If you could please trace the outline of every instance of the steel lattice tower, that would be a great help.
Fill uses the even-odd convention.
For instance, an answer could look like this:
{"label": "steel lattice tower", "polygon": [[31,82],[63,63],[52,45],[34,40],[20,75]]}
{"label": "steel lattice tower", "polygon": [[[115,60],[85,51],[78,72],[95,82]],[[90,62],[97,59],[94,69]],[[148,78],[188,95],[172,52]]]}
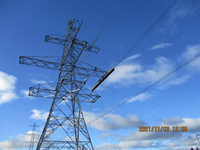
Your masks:
{"label": "steel lattice tower", "polygon": [[[82,111],[80,102],[87,102],[94,103],[100,96],[96,94],[93,90],[109,75],[115,70],[112,68],[107,72],[98,68],[80,61],[78,61],[83,51],[88,51],[97,53],[99,50],[99,48],[89,44],[85,41],[77,39],[76,38],[82,23],[83,22],[75,19],[68,22],[66,35],[49,35],[45,36],[45,41],[48,42],[58,44],[64,46],[63,51],[62,57],[55,61],[55,57],[34,57],[20,56],[19,63],[29,65],[51,69],[58,70],[60,71],[57,84],[39,84],[35,86],[29,88],[29,96],[35,96],[40,97],[53,98],[53,100],[46,123],[39,141],[36,150],[45,149],[65,149],[88,150],[94,150],[87,128]],[[91,91],[83,87],[89,78],[91,76],[101,77],[98,82]],[[61,139],[55,136],[56,132],[60,135],[66,137]]]}
{"label": "steel lattice tower", "polygon": [[35,122],[34,123],[33,125],[29,125],[33,127],[32,131],[30,144],[29,149],[29,150],[33,150],[34,148],[34,143],[35,133],[36,127],[38,127],[40,126],[37,126]]}

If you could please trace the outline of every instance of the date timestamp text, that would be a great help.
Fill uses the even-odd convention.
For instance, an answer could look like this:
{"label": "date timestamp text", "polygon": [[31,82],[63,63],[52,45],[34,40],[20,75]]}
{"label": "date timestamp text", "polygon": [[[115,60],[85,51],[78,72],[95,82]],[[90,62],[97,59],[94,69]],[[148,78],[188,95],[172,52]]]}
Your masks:
{"label": "date timestamp text", "polygon": [[[170,127],[168,126],[140,126],[139,128],[139,132],[169,132],[170,131]],[[172,131],[175,132],[187,132],[187,126],[182,126],[180,127],[176,126],[172,126]]]}

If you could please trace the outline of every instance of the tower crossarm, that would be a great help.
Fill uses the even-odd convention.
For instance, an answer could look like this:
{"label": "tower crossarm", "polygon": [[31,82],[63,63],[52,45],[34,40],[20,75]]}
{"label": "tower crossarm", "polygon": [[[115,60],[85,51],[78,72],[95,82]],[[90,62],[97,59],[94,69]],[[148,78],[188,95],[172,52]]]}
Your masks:
{"label": "tower crossarm", "polygon": [[[20,56],[19,59],[19,63],[22,64],[34,66],[39,67],[51,69],[56,70],[60,70],[61,64],[60,62],[53,62],[41,59],[37,59],[37,56],[36,58],[34,57],[24,56]],[[66,64],[65,67],[65,69],[69,68],[70,66],[70,64]],[[68,71],[70,70],[65,70],[67,71]]]}
{"label": "tower crossarm", "polygon": [[[75,66],[74,67],[75,70],[73,71],[71,71],[71,64],[70,62],[66,60],[66,62],[63,68],[63,72],[69,73],[70,74],[74,74],[86,76],[91,76],[100,77],[102,76],[107,72],[103,70],[96,67],[83,62],[78,61],[77,65]],[[21,56],[19,58],[19,63],[22,64],[34,66],[39,67],[50,69],[56,70],[60,70],[61,68],[61,63],[57,62],[54,62],[46,60],[41,59],[37,59],[37,57]]]}
{"label": "tower crossarm", "polygon": [[[96,53],[98,53],[100,49],[100,48],[97,47],[93,45],[87,43],[87,44],[84,49],[86,51],[90,51]],[[84,41],[77,39],[75,39],[75,44],[78,45],[82,46],[83,45],[82,42]]]}
{"label": "tower crossarm", "polygon": [[[69,38],[69,35],[66,41],[66,35],[57,35],[51,34],[53,35],[47,35],[45,36],[45,40],[43,41],[48,42],[64,46],[67,41],[69,42],[72,40]],[[99,52],[100,48],[97,47],[91,44],[87,43],[87,44],[84,49],[85,51],[89,51],[97,53]],[[73,42],[74,44],[78,46],[79,44],[79,46],[83,46],[83,45],[86,41],[81,40],[77,39],[76,38]]]}
{"label": "tower crossarm", "polygon": [[[80,102],[87,102],[94,103],[99,97],[100,99],[100,95],[97,94],[93,91],[88,90],[90,89],[82,88],[83,83],[84,85],[85,83],[86,82],[78,81],[79,83],[78,89],[73,91],[66,90],[70,88],[66,87],[61,87],[58,94],[56,103],[58,106],[58,104],[62,102],[60,101],[59,100],[68,101],[72,101],[73,99],[72,95],[73,96],[75,96],[75,95],[79,97]],[[29,96],[39,97],[48,98],[53,98],[56,92],[55,88],[55,84],[39,84],[29,88]],[[59,101],[59,103],[57,102]]]}
{"label": "tower crossarm", "polygon": [[71,40],[76,38],[77,35],[82,24],[82,21],[76,20],[75,19],[73,20],[68,21],[68,23],[66,35],[59,35],[57,34],[53,35],[55,34],[47,35],[45,36],[45,40],[43,41],[48,42],[61,45],[65,45],[66,41],[71,41]]}

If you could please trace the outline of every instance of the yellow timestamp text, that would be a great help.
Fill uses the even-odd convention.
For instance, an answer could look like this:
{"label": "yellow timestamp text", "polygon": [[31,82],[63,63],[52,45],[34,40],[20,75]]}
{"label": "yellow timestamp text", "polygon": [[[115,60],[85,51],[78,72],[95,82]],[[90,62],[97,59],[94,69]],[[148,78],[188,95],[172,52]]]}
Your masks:
{"label": "yellow timestamp text", "polygon": [[[170,131],[170,127],[168,126],[140,126],[139,128],[139,132],[169,132]],[[179,126],[181,127],[177,126],[172,126],[172,131],[175,132],[187,132],[187,126]]]}

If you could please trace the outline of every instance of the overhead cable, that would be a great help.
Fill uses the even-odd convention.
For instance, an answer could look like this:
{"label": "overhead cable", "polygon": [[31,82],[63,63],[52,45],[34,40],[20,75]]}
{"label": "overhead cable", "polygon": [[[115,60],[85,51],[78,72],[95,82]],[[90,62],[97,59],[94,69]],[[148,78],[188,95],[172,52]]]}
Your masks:
{"label": "overhead cable", "polygon": [[79,0],[77,0],[77,2],[74,10],[72,15],[71,20],[72,20],[76,10]]}
{"label": "overhead cable", "polygon": [[128,102],[135,97],[149,89],[160,82],[164,80],[173,74],[187,65],[200,57],[200,54],[197,55],[191,59],[180,66],[164,76],[151,84],[142,90],[140,91],[130,98],[122,102],[116,106],[105,113],[101,115],[92,121],[87,124],[90,124],[104,116],[109,113],[116,109],[124,104]]}
{"label": "overhead cable", "polygon": [[129,51],[128,49],[128,51],[118,62],[115,66],[116,66],[121,62],[123,61],[126,56],[127,58],[127,56],[133,49],[134,48],[135,48],[140,41],[148,34],[151,30],[164,16],[176,3],[178,0],[174,0],[172,4],[162,13],[159,17],[148,29],[147,31],[146,29],[146,31],[135,43],[130,49]]}
{"label": "overhead cable", "polygon": [[[91,46],[93,46],[96,42],[103,31],[110,20],[117,8],[122,0],[118,0],[118,1],[112,11],[108,17],[99,31],[97,35],[90,45]],[[88,51],[86,51],[83,56],[82,55],[81,61],[84,61],[88,53]]]}

